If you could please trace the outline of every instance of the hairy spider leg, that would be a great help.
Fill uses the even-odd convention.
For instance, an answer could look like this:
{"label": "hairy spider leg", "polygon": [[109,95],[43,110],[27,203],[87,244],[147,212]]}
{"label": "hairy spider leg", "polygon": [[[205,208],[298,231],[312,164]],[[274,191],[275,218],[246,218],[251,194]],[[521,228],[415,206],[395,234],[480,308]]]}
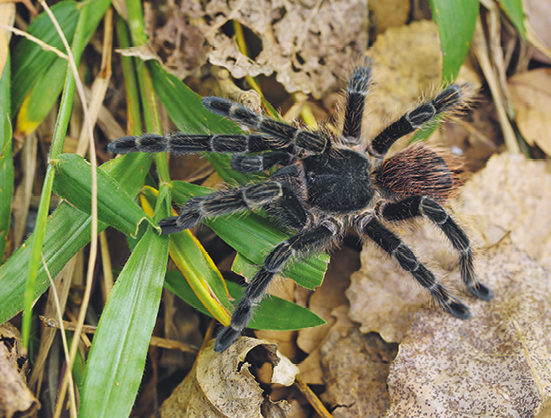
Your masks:
{"label": "hairy spider leg", "polygon": [[180,232],[186,229],[192,228],[205,218],[210,218],[226,214],[229,214],[244,210],[249,210],[273,203],[285,195],[284,188],[288,187],[273,181],[226,190],[215,192],[205,196],[196,196],[187,201],[181,208],[178,216],[166,218],[158,222],[163,234],[170,234]]}
{"label": "hairy spider leg", "polygon": [[399,119],[391,124],[375,137],[368,148],[369,154],[377,158],[383,158],[393,143],[400,138],[414,131],[419,128],[424,124],[432,120],[439,114],[460,106],[465,95],[464,90],[467,86],[451,85],[429,102],[423,103],[416,108],[408,112]]}
{"label": "hairy spider leg", "polygon": [[276,165],[281,165],[283,166],[291,164],[292,160],[290,152],[280,151],[274,151],[253,156],[249,156],[238,154],[232,156],[231,162],[231,166],[234,170],[242,172],[258,172],[267,170]]}
{"label": "hairy spider leg", "polygon": [[110,143],[108,146],[109,151],[118,154],[124,154],[138,152],[151,153],[168,152],[174,155],[179,155],[199,153],[203,152],[230,153],[240,152],[245,153],[251,153],[282,149],[278,141],[274,141],[270,136],[255,134],[246,135],[230,134],[192,134],[180,132],[176,132],[164,136],[152,134],[148,134],[141,136],[129,136],[120,138]]}
{"label": "hairy spider leg", "polygon": [[493,295],[490,289],[478,281],[475,277],[473,263],[472,252],[469,240],[465,233],[445,210],[445,209],[433,200],[427,197],[414,196],[395,203],[386,203],[382,205],[380,213],[385,220],[394,221],[399,221],[424,215],[440,228],[449,240],[454,248],[461,254],[459,260],[462,280],[469,291],[478,298],[488,301],[493,300]]}
{"label": "hairy spider leg", "polygon": [[280,273],[290,258],[296,255],[310,251],[323,249],[330,240],[342,232],[342,225],[333,220],[324,220],[321,224],[314,228],[296,234],[277,246],[266,258],[261,268],[250,281],[232,316],[230,325],[226,327],[218,334],[214,348],[215,352],[221,352],[227,349],[238,337],[248,324],[252,316],[253,310],[261,301],[265,294],[266,290],[274,275]]}
{"label": "hairy spider leg", "polygon": [[256,114],[250,109],[242,105],[233,102],[229,100],[217,97],[205,97],[202,102],[205,107],[210,111],[214,113],[225,117],[239,124],[252,129],[258,132],[268,135],[280,143],[280,148],[284,148],[293,145],[316,154],[321,154],[329,150],[331,146],[331,139],[329,135],[321,131],[312,131],[295,127],[289,124]]}
{"label": "hairy spider leg", "polygon": [[376,243],[382,249],[396,260],[404,270],[408,272],[425,288],[430,292],[434,299],[444,310],[460,319],[469,319],[471,314],[467,306],[458,299],[452,296],[446,288],[438,281],[430,270],[420,263],[410,248],[371,214],[366,214],[357,218],[356,223],[358,231],[361,236],[366,236]]}
{"label": "hairy spider leg", "polygon": [[364,65],[356,67],[352,74],[347,88],[346,105],[342,135],[347,142],[353,144],[357,143],[360,138],[361,134],[362,121],[366,97],[371,80],[371,69],[369,65],[370,61],[366,58]]}

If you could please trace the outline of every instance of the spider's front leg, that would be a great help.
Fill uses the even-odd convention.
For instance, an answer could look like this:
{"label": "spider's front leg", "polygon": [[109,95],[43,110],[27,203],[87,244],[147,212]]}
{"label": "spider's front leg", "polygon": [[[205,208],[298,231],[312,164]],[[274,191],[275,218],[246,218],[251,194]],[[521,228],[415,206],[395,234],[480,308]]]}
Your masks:
{"label": "spider's front leg", "polygon": [[445,210],[445,209],[433,200],[427,197],[414,196],[395,203],[386,203],[382,205],[380,211],[381,215],[385,220],[394,221],[399,221],[424,215],[440,228],[449,240],[454,248],[461,254],[459,260],[462,280],[469,291],[475,296],[486,301],[492,300],[493,295],[490,289],[476,279],[474,272],[471,246],[468,237],[452,218]]}
{"label": "spider's front leg", "polygon": [[408,272],[425,288],[430,292],[436,302],[441,306],[449,313],[460,319],[466,319],[470,318],[471,314],[467,306],[459,300],[451,295],[447,289],[437,280],[431,271],[421,264],[409,247],[372,215],[367,213],[359,216],[356,220],[356,226],[360,236],[364,236],[369,238],[397,261],[404,270]]}
{"label": "spider's front leg", "polygon": [[231,318],[231,324],[222,330],[217,337],[214,349],[217,353],[227,349],[238,337],[245,328],[251,319],[254,307],[260,303],[274,275],[280,273],[291,257],[301,253],[323,249],[331,240],[342,233],[343,225],[337,221],[330,218],[321,222],[317,227],[300,232],[277,246],[266,258],[261,268],[250,281]]}
{"label": "spider's front leg", "polygon": [[346,93],[346,103],[342,136],[351,144],[358,143],[361,135],[362,120],[366,98],[371,80],[371,75],[370,60],[366,58],[365,63],[355,68],[350,78]]}
{"label": "spider's front leg", "polygon": [[205,218],[210,218],[226,214],[229,214],[244,210],[249,210],[271,204],[290,193],[285,186],[280,183],[272,181],[268,182],[226,190],[218,191],[205,196],[196,196],[187,201],[181,208],[178,216],[166,218],[158,222],[163,234],[170,234],[180,232],[186,229],[192,228]]}
{"label": "spider's front leg", "polygon": [[432,120],[441,113],[461,107],[468,95],[469,85],[454,85],[449,86],[433,99],[429,102],[423,103],[416,108],[408,112],[398,120],[391,124],[373,139],[368,149],[369,154],[377,158],[383,158],[391,146],[400,138],[416,130]]}

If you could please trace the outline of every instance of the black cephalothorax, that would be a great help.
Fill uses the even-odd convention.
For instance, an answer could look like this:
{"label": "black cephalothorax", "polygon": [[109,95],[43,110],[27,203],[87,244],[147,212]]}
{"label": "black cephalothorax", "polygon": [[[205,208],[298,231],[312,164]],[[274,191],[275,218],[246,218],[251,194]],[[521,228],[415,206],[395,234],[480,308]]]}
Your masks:
{"label": "black cephalothorax", "polygon": [[444,112],[460,108],[465,100],[466,86],[450,85],[430,101],[421,104],[392,123],[372,140],[366,149],[362,148],[360,139],[364,105],[370,82],[370,66],[362,65],[355,69],[349,82],[342,135],[334,135],[322,130],[309,130],[259,115],[239,104],[217,97],[205,97],[202,104],[212,112],[236,122],[247,129],[247,133],[236,135],[174,133],[166,136],[152,135],[120,138],[109,145],[109,151],[119,154],[135,152],[157,153],[165,151],[177,155],[205,152],[233,153],[231,164],[233,169],[243,172],[257,172],[280,166],[268,181],[192,198],[183,205],[178,216],[164,219],[159,224],[164,234],[175,233],[195,226],[205,218],[262,208],[295,234],[271,250],[260,269],[251,280],[233,314],[230,325],[222,330],[216,339],[215,350],[221,352],[233,343],[250,321],[254,307],[260,303],[273,276],[280,273],[291,258],[312,251],[322,251],[340,239],[349,226],[355,227],[360,237],[374,242],[431,293],[432,297],[444,310],[461,319],[469,319],[470,312],[466,305],[452,295],[418,259],[405,243],[384,225],[388,222],[402,221],[424,216],[440,228],[458,253],[462,280],[471,293],[484,300],[492,300],[492,292],[474,277],[471,245],[467,236],[442,206],[461,183],[458,167],[447,153],[419,145],[413,145],[385,160],[385,154],[396,140],[414,131]]}

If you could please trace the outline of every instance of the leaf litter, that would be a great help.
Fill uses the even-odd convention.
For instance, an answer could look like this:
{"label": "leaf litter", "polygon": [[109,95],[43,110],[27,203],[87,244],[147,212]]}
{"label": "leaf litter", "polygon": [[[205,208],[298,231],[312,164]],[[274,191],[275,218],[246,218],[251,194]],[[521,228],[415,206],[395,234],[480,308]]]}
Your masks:
{"label": "leaf litter", "polygon": [[[350,318],[361,323],[361,336],[347,317],[348,303],[329,303],[324,306],[320,295],[319,311],[329,324],[319,329],[300,331],[297,344],[308,355],[301,365],[301,371],[313,383],[324,383],[328,386],[324,399],[335,408],[333,416],[380,416],[391,402],[389,415],[398,414],[399,408],[425,407],[443,404],[441,396],[446,395],[447,409],[429,414],[470,413],[489,411],[488,398],[501,407],[496,414],[506,411],[521,411],[515,403],[519,398],[526,399],[526,410],[536,411],[547,399],[548,383],[541,368],[526,368],[528,356],[494,356],[488,348],[486,360],[477,349],[490,346],[489,338],[497,345],[502,341],[517,348],[548,324],[539,324],[537,329],[494,329],[490,337],[483,337],[492,326],[492,320],[501,323],[508,317],[516,325],[525,323],[502,306],[507,286],[506,279],[523,274],[522,267],[514,267],[516,261],[536,273],[528,279],[541,280],[546,274],[520,250],[525,251],[549,269],[551,248],[548,213],[549,197],[544,193],[550,172],[542,165],[505,155],[496,157],[466,185],[464,193],[452,206],[454,215],[467,231],[479,230],[475,242],[481,249],[492,247],[478,256],[477,265],[481,279],[493,288],[497,299],[489,304],[464,296],[456,267],[456,255],[436,228],[421,221],[395,228],[426,264],[469,304],[476,317],[465,323],[450,317],[437,308],[417,312],[429,302],[426,293],[408,280],[395,264],[368,245],[362,254],[362,269],[352,277],[352,284],[346,294],[350,301]],[[320,30],[319,39],[311,36],[304,38],[296,29],[329,15],[331,8],[324,2],[316,15],[282,13],[282,6],[274,1],[258,6],[241,2],[231,5],[210,3],[219,9],[197,9],[197,5],[181,7],[173,19],[197,24],[186,36],[205,39],[207,48],[196,51],[198,66],[207,59],[213,64],[227,68],[235,78],[276,72],[278,81],[290,92],[301,91],[319,98],[342,80],[349,69],[331,62],[354,62],[349,57],[359,52],[352,47],[327,54],[323,36],[335,36],[330,29]],[[408,26],[390,29],[380,36],[368,54],[373,61],[375,81],[367,112],[371,122],[367,128],[369,137],[388,121],[388,114],[400,115],[422,94],[434,87],[440,76],[441,61],[436,26],[431,22],[414,22]],[[253,60],[244,56],[222,28],[234,19],[259,38],[262,48]],[[495,387],[497,392],[485,391],[486,398],[477,395],[481,386],[490,382],[490,377],[480,384],[476,379],[492,369],[498,372],[507,366],[513,369],[513,377],[523,384]],[[425,369],[436,370],[432,378],[415,387],[416,392],[405,385],[410,381],[402,372],[426,352],[434,354],[420,369],[421,378]],[[386,395],[386,377],[394,345],[379,341],[373,332],[378,332],[386,342],[402,342],[398,358],[392,367],[390,396]],[[179,29],[173,21],[155,34],[159,44],[165,45]],[[532,126],[528,117],[525,127],[541,130],[526,138],[545,150],[545,128]],[[511,260],[507,271],[500,271],[501,264],[493,265],[487,254],[499,260]],[[545,306],[546,290],[527,285],[523,291],[543,294],[540,303]],[[463,68],[462,75],[478,85],[476,76]],[[421,333],[421,342],[429,345],[419,349],[415,344],[416,332]],[[371,406],[364,405],[365,398],[380,392]],[[342,33],[339,45],[347,45],[349,30]],[[467,352],[461,359],[450,354],[462,348]],[[320,73],[329,68],[340,68],[344,73]],[[291,346],[295,333],[288,333],[285,345]],[[309,299],[311,309],[317,310],[316,296]],[[521,108],[516,120],[523,131],[522,112]],[[535,185],[528,186],[521,181],[538,179]],[[411,399],[423,401],[421,405],[405,403]],[[535,346],[525,343],[525,354]],[[548,340],[540,340],[548,353]],[[516,292],[525,299],[531,300],[528,294]],[[534,357],[533,364],[541,366],[542,362]],[[368,363],[374,368],[363,371]],[[186,69],[189,75],[197,68]],[[511,402],[504,407],[503,399]],[[402,148],[406,140],[396,145]],[[284,7],[295,7],[287,2]],[[504,399],[495,398],[496,392]]]}

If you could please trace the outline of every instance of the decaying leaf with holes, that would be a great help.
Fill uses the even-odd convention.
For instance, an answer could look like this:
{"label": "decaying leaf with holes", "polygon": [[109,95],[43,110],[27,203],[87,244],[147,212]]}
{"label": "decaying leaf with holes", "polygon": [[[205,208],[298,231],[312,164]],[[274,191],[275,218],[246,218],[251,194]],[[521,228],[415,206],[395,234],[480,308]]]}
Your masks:
{"label": "decaying leaf with holes", "polygon": [[286,367],[280,371],[279,366],[289,365],[289,361],[282,361],[278,355],[275,344],[268,344],[256,339],[241,337],[223,353],[216,353],[213,349],[213,342],[201,350],[191,371],[161,407],[161,417],[166,418],[180,416],[204,416],[224,418],[237,417],[262,418],[287,416],[290,411],[290,407],[286,401],[272,402],[268,397],[264,397],[262,390],[251,372],[252,362],[257,366],[265,362],[270,363],[274,369],[272,379],[277,378],[271,383],[292,384],[299,369]]}
{"label": "decaying leaf with holes", "polygon": [[[276,2],[268,0],[251,2],[236,1],[222,2],[183,2],[168,13],[168,19],[164,27],[150,32],[154,50],[163,57],[170,68],[179,69],[178,76],[183,77],[194,72],[208,60],[211,64],[228,69],[233,77],[237,79],[247,76],[255,77],[259,75],[271,76],[275,72],[277,81],[285,87],[288,92],[302,92],[320,99],[327,91],[335,91],[352,67],[341,64],[348,62],[354,63],[362,54],[367,46],[367,2],[346,0],[337,2],[302,2],[296,1]],[[248,33],[249,57],[241,52],[233,35],[235,21]],[[146,10],[146,20],[157,22],[152,10]]]}
{"label": "decaying leaf with holes", "polygon": [[27,358],[21,355],[21,341],[19,331],[8,322],[0,326],[0,416],[8,418],[28,416],[37,412],[41,405],[26,385],[26,373],[28,369],[28,365]]}

